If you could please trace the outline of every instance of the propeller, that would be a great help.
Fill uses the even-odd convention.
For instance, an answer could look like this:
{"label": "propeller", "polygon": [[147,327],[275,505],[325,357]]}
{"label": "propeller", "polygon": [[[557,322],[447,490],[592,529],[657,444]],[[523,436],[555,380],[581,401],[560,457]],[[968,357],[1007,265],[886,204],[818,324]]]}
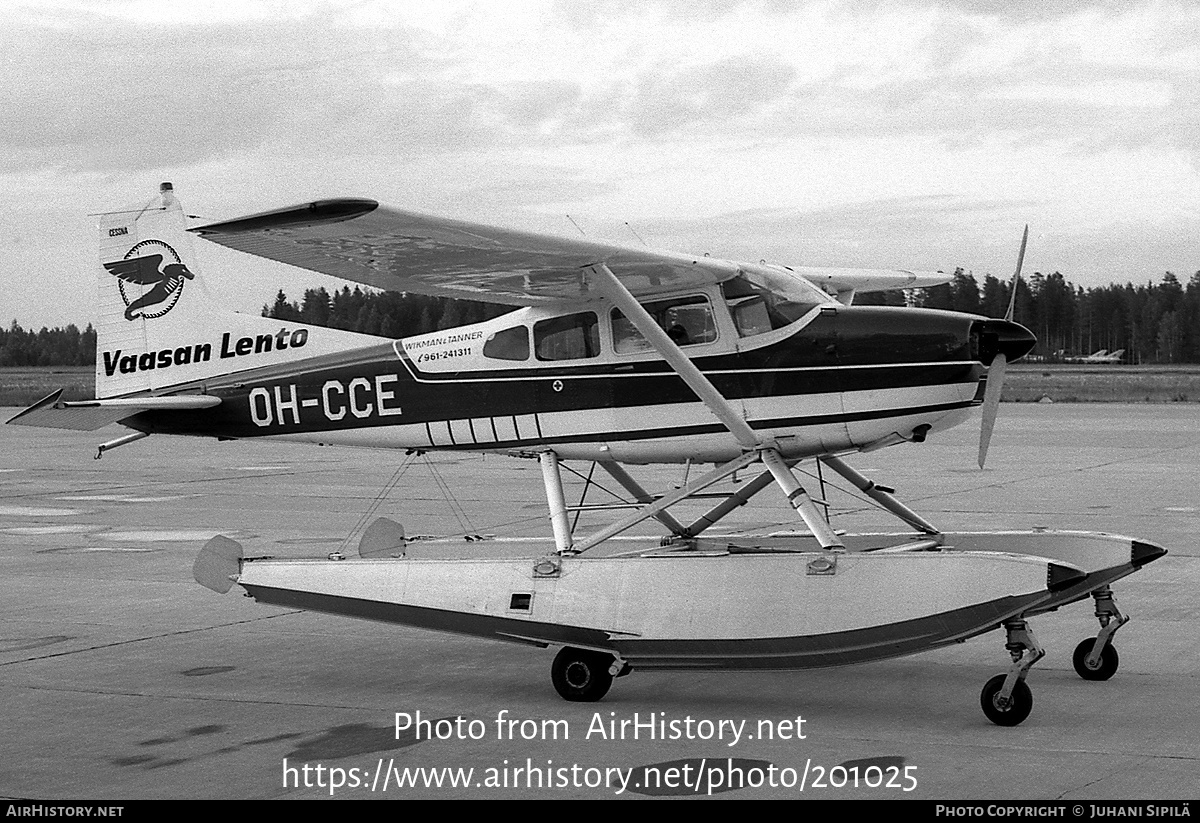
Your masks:
{"label": "propeller", "polygon": [[[1007,362],[1007,358],[1001,346],[989,365],[982,414],[978,459],[980,470],[984,467],[998,411]],[[1024,229],[1015,272],[1011,287],[1010,299],[1004,319],[1008,324],[1013,322],[1017,290],[1028,238],[1028,224]]]}

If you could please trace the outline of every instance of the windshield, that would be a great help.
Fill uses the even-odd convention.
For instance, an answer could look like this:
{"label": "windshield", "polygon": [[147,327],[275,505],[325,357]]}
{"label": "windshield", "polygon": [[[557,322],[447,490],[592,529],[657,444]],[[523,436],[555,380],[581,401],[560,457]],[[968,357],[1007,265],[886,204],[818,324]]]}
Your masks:
{"label": "windshield", "polygon": [[800,276],[760,269],[751,273],[743,271],[737,276],[722,283],[722,290],[739,334],[746,337],[781,328],[796,321],[817,306],[829,302],[829,297]]}

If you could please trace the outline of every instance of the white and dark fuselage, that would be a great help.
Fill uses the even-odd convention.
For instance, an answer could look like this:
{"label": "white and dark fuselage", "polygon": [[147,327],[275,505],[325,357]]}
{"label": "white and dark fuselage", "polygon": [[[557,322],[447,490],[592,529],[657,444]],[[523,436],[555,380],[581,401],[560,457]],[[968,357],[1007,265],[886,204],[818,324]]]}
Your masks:
{"label": "white and dark fuselage", "polygon": [[[620,315],[600,302],[594,310],[561,314],[545,308],[527,308],[481,323],[345,352],[207,379],[203,391],[223,401],[214,408],[184,412],[145,412],[122,422],[142,431],[227,438],[274,437],[313,442],[397,448],[517,452],[551,448],[563,459],[611,460],[634,463],[729,460],[739,455],[739,445],[678,375],[656,353],[629,336]],[[956,424],[979,402],[986,332],[1004,326],[1003,322],[941,311],[814,304],[795,321],[745,336],[716,287],[676,302],[703,303],[704,316],[691,321],[697,341],[680,347],[759,435],[773,439],[787,458],[845,451]]]}
{"label": "white and dark fuselage", "polygon": [[[100,225],[97,403],[113,411],[65,424],[66,414],[24,414],[25,424],[84,426],[116,421],[143,432],[237,438],[266,437],[375,447],[520,452],[553,450],[559,458],[636,463],[723,462],[765,445],[791,460],[915,439],[962,421],[981,397],[981,379],[998,351],[1015,360],[1033,347],[1033,335],[1014,323],[952,312],[843,305],[812,284],[825,271],[865,288],[882,276],[892,288],[919,279],[912,273],[795,269],[612,247],[529,234],[388,210],[369,200],[325,201],[189,230],[169,185],[155,208],[106,214]],[[222,308],[190,251],[194,234],[235,249],[369,284],[525,306],[485,322],[395,340],[239,314]],[[190,278],[171,274],[170,260],[187,267]]]}

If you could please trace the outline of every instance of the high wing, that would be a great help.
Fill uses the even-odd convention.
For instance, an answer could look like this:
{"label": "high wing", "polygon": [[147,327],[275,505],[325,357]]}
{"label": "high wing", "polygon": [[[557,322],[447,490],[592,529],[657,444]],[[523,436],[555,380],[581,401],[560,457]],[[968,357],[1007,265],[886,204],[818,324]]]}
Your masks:
{"label": "high wing", "polygon": [[848,291],[871,292],[904,289],[924,288],[949,282],[953,278],[942,272],[921,272],[917,271],[850,268],[832,268],[798,266],[789,268],[807,279],[815,285],[833,293],[840,293]]}
{"label": "high wing", "polygon": [[[622,246],[507,229],[387,208],[370,199],[327,199],[190,229],[210,241],[247,253],[383,289],[439,295],[514,305],[577,302],[592,297],[584,269],[599,264],[606,265],[626,288],[638,298],[726,280],[743,270],[760,269],[761,265]],[[788,267],[789,271],[836,294],[935,285],[950,279],[944,274],[888,270]]]}
{"label": "high wing", "polygon": [[726,261],[646,250],[506,229],[391,209],[370,200],[336,198],[193,228],[200,236],[229,248],[387,290],[416,292],[515,305],[529,305],[586,300],[590,295],[584,268],[599,263],[607,264],[633,294],[640,296],[675,291],[683,287],[720,282],[737,275],[739,267]]}

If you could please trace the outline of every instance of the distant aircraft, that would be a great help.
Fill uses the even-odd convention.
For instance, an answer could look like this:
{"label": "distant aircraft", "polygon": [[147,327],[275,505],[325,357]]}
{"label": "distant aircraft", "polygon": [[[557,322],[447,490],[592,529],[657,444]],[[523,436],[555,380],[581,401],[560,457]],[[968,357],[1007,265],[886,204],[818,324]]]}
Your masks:
{"label": "distant aircraft", "polygon": [[1083,358],[1081,362],[1086,363],[1120,363],[1125,351],[1123,348],[1110,353],[1107,353],[1103,350]]}
{"label": "distant aircraft", "polygon": [[[363,199],[324,200],[188,229],[168,183],[148,206],[101,217],[96,400],[65,403],[57,391],[8,422],[89,431],[117,421],[135,432],[101,445],[99,453],[153,434],[272,439],[397,449],[488,452],[539,461],[555,548],[536,558],[409,559],[402,526],[380,517],[363,535],[358,559],[290,560],[248,557],[236,541],[215,536],[196,559],[195,579],[222,593],[236,584],[261,602],[560,649],[551,668],[552,685],[567,700],[598,701],[616,678],[640,669],[767,670],[829,666],[895,657],[943,646],[1003,627],[1011,666],[987,682],[979,699],[986,715],[1001,726],[1022,723],[1033,706],[1025,675],[1044,654],[1026,619],[1091,596],[1101,629],[1075,649],[1074,666],[1085,679],[1107,680],[1119,665],[1111,637],[1124,622],[1109,585],[1166,552],[1152,543],[1108,534],[1045,531],[945,533],[845,462],[851,454],[924,439],[962,422],[982,403],[981,468],[994,424],[1006,363],[1028,353],[1035,337],[1008,314],[1004,320],[936,310],[854,306],[855,291],[919,287],[947,280],[942,273],[787,267],[627,248],[503,229],[390,209]],[[486,322],[393,340],[225,311],[189,251],[193,235],[237,250],[379,288],[494,301],[521,307]],[[912,530],[901,534],[847,534],[833,528],[792,469],[804,461],[830,469]],[[634,511],[590,535],[574,534],[559,469],[562,460],[594,461],[628,492]],[[807,533],[791,537],[707,537],[707,529],[770,485],[777,487]],[[651,493],[625,467],[649,463],[716,464],[682,486]],[[689,522],[671,511],[680,501],[712,498],[718,482],[754,465],[758,471]],[[652,518],[668,535],[632,551],[610,539]]]}
{"label": "distant aircraft", "polygon": [[1086,356],[1062,356],[1063,362],[1071,363],[1092,364],[1103,364],[1120,363],[1124,354],[1125,350],[1121,349],[1109,354],[1104,348]]}

